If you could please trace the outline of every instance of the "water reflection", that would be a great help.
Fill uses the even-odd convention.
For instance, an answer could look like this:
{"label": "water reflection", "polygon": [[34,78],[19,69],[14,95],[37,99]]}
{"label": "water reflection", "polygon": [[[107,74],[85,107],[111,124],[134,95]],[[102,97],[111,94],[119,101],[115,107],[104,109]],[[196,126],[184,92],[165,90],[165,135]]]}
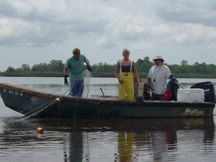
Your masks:
{"label": "water reflection", "polygon": [[83,137],[82,132],[70,132],[69,141],[69,150],[68,152],[69,156],[67,156],[67,152],[64,156],[68,158],[65,158],[65,161],[82,161],[83,157],[82,158],[83,154]]}
{"label": "water reflection", "polygon": [[[11,119],[5,118],[3,129],[0,133],[0,158],[2,159],[15,153],[26,152],[35,153],[40,156],[41,156],[42,152],[48,153],[53,152],[52,156],[48,154],[36,158],[40,161],[42,157],[56,161],[58,158],[62,161],[68,162],[77,161],[113,161],[117,162],[142,161],[183,161],[191,158],[200,160],[208,158],[208,155],[215,154],[214,133],[214,124],[212,118],[182,119],[153,119],[107,120],[81,120],[59,119],[30,119],[22,121],[19,119]],[[36,128],[40,126],[44,128],[45,132],[42,136],[36,133]],[[21,160],[27,160],[24,156]],[[16,159],[9,159],[13,161]]]}
{"label": "water reflection", "polygon": [[132,161],[133,152],[134,140],[134,132],[118,132],[118,157],[116,158],[117,160],[119,156],[119,161]]}

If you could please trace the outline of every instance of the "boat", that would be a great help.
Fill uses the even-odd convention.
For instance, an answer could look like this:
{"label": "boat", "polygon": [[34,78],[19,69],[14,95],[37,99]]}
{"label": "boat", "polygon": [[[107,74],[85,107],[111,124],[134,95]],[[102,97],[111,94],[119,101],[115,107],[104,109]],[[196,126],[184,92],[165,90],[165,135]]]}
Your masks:
{"label": "boat", "polygon": [[96,96],[88,98],[82,97],[76,97],[63,95],[59,95],[35,90],[19,86],[6,83],[0,83],[0,91],[1,97],[4,103],[7,107],[28,117],[49,118],[72,118],[81,119],[108,118],[112,119],[129,118],[164,118],[187,117],[212,117],[215,104],[215,92],[214,92],[212,101],[205,102],[177,101],[163,101],[141,100],[134,101],[120,100],[113,96]]}

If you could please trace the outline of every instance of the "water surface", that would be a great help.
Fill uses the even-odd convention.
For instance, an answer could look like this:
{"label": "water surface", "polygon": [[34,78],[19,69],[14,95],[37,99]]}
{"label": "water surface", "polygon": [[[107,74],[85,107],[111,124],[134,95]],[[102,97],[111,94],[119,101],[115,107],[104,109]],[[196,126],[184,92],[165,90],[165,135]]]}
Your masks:
{"label": "water surface", "polygon": [[[215,161],[216,154],[215,135],[215,115],[211,118],[177,118],[171,119],[167,118],[163,119],[149,119],[99,120],[85,120],[63,119],[29,119],[23,120],[22,115],[11,110],[5,107],[1,99],[0,102],[0,162],[13,161],[19,162],[23,161],[70,162],[83,161],[104,162],[117,161],[125,162],[130,161],[165,162],[169,161],[174,162],[205,161],[211,162]],[[6,82],[31,88],[59,94],[65,93],[69,87],[63,85],[63,78],[28,78],[0,77],[0,82]],[[85,82],[85,95],[93,95],[97,94],[101,95],[100,87],[106,95],[117,95],[117,80],[113,78],[87,78]],[[182,79],[178,81],[187,88],[193,84],[200,81],[207,81],[208,79],[201,80],[191,79]],[[37,134],[37,127],[45,128],[44,134]],[[212,82],[216,83],[214,78]]]}

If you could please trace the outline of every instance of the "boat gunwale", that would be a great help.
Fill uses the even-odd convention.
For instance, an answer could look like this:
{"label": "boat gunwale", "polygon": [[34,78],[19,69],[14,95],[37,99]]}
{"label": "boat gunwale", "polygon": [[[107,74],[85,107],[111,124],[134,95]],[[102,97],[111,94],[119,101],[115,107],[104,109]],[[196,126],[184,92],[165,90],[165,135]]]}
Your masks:
{"label": "boat gunwale", "polygon": [[85,103],[98,104],[106,104],[111,105],[115,104],[116,105],[139,106],[143,106],[154,105],[155,107],[164,106],[173,106],[178,107],[187,106],[192,107],[190,106],[203,107],[215,107],[215,103],[207,102],[196,102],[176,101],[154,101],[150,100],[134,101],[136,100],[130,101],[126,100],[110,99],[100,99],[104,97],[102,96],[99,98],[91,98],[81,97],[67,96],[63,96],[56,94],[49,93],[35,90],[33,89],[28,88],[15,85],[13,85],[6,83],[0,83],[0,88],[7,89],[12,91],[16,91],[20,93],[25,93],[29,95],[35,95],[40,97],[44,97],[55,98],[53,99],[60,97],[62,101],[72,101]]}

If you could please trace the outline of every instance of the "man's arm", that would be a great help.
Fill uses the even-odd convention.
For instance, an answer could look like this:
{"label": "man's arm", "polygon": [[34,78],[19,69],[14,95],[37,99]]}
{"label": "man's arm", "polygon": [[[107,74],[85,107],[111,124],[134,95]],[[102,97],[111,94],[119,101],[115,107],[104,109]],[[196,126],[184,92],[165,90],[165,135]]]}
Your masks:
{"label": "man's arm", "polygon": [[86,62],[88,71],[91,71],[92,70],[90,64],[90,62],[88,61]]}
{"label": "man's arm", "polygon": [[63,69],[64,79],[64,84],[67,85],[68,85],[68,81],[67,78],[68,72],[67,68],[65,68]]}
{"label": "man's arm", "polygon": [[147,85],[150,86],[151,86],[151,79],[149,78],[147,78]]}
{"label": "man's arm", "polygon": [[90,61],[88,59],[87,64],[88,65],[90,65]]}
{"label": "man's arm", "polygon": [[64,68],[63,70],[63,74],[66,75],[68,75],[68,71],[67,68]]}

